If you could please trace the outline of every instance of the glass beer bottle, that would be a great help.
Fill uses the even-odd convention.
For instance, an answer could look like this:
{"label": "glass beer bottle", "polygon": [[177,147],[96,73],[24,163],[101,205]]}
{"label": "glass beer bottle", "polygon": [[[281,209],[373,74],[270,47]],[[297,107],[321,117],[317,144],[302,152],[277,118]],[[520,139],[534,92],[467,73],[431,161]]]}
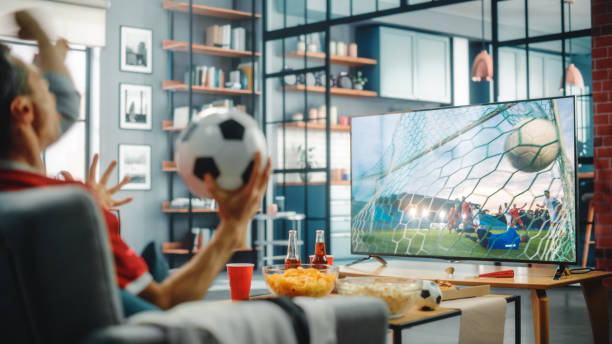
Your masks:
{"label": "glass beer bottle", "polygon": [[301,260],[298,253],[297,244],[297,235],[295,230],[289,230],[289,236],[287,254],[285,261],[285,268],[288,269],[292,268],[296,268],[301,265]]}
{"label": "glass beer bottle", "polygon": [[324,230],[316,230],[315,256],[312,262],[312,266],[317,269],[327,269],[328,262],[325,247]]}

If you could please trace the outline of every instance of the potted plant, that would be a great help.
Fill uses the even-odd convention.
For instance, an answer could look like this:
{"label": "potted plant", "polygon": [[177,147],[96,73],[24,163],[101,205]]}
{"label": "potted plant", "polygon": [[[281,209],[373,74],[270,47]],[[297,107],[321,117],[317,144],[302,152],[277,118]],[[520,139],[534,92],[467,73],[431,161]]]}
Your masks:
{"label": "potted plant", "polygon": [[364,85],[368,82],[368,79],[364,77],[361,71],[357,71],[357,72],[353,79],[353,85],[354,89],[358,90],[362,90],[364,89]]}

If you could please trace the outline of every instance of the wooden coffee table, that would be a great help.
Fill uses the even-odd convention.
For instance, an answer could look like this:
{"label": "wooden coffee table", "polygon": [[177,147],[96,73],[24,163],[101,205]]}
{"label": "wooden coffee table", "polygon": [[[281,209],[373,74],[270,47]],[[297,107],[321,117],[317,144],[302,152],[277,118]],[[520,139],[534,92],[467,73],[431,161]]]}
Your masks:
{"label": "wooden coffee table", "polygon": [[[588,273],[565,276],[558,280],[552,280],[556,269],[545,267],[516,267],[468,264],[452,264],[456,271],[452,276],[444,272],[444,268],[450,265],[436,262],[412,261],[390,261],[387,266],[383,266],[379,263],[362,263],[347,267],[340,266],[340,276],[374,276],[399,277],[417,279],[445,280],[457,285],[480,285],[487,284],[492,287],[526,289],[531,290],[531,296],[534,327],[535,343],[542,344],[550,342],[549,332],[548,299],[545,290],[577,283],[581,286],[588,310],[595,344],[609,344],[608,291],[602,282],[604,278],[612,277],[612,272],[594,271]],[[478,278],[479,274],[512,269],[515,273],[515,278]]]}
{"label": "wooden coffee table", "polygon": [[[429,323],[440,320],[460,316],[461,314],[461,310],[452,308],[445,308],[441,307],[431,311],[412,310],[400,318],[390,319],[389,326],[393,333],[393,344],[402,344],[402,330],[423,324]],[[520,344],[521,340],[520,295],[499,295],[491,294],[486,297],[501,297],[505,298],[507,303],[514,302],[515,310],[515,343]]]}

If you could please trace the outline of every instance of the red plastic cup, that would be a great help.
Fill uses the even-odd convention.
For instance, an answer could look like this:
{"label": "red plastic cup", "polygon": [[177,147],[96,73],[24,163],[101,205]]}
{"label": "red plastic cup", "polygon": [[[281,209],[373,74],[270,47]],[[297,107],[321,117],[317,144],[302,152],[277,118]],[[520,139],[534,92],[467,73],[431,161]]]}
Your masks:
{"label": "red plastic cup", "polygon": [[[326,258],[327,256],[328,265],[333,265],[333,260],[334,256],[332,255],[327,255]],[[314,259],[315,255],[311,255],[309,256],[310,262],[311,265]]]}
{"label": "red plastic cup", "polygon": [[231,263],[226,265],[229,279],[231,296],[231,300],[238,301],[249,300],[250,296],[250,292],[252,276],[253,272],[254,264],[248,263]]}

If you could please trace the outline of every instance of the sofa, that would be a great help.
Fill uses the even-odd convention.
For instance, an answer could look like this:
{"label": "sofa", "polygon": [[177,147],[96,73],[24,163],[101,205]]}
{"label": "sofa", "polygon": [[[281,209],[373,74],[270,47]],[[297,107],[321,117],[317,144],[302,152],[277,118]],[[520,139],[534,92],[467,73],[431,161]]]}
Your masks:
{"label": "sofa", "polygon": [[[105,227],[100,213],[90,195],[81,188],[72,186],[45,188],[14,192],[0,192],[0,271],[2,291],[0,295],[0,327],[4,343],[181,343],[180,329],[148,325],[138,325],[128,324],[123,314],[114,278],[114,270]],[[384,342],[387,331],[387,310],[385,304],[376,299],[362,299],[358,302],[343,302],[342,298],[327,301],[335,312],[337,343],[371,343]]]}

